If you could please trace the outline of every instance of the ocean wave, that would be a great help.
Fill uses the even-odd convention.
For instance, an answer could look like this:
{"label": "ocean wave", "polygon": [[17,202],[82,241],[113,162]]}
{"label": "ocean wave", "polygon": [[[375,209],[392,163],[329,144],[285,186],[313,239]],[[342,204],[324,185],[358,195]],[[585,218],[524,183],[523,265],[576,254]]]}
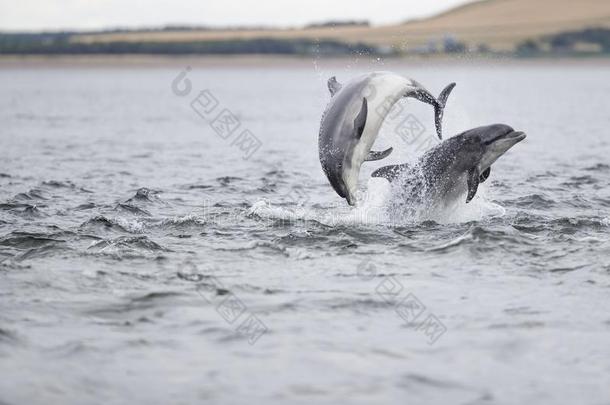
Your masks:
{"label": "ocean wave", "polygon": [[130,237],[126,236],[116,238],[107,240],[96,241],[92,243],[87,250],[90,253],[108,255],[114,256],[119,258],[144,256],[161,252],[170,251],[167,249],[145,236]]}
{"label": "ocean wave", "polygon": [[109,218],[102,215],[98,215],[88,220],[80,225],[80,229],[95,232],[106,232],[111,231],[129,233],[134,233],[136,234],[144,232],[145,225],[136,219],[127,219],[119,217],[117,218]]}
{"label": "ocean wave", "polygon": [[85,203],[78,206],[73,209],[75,210],[87,210],[92,209],[96,207],[96,204],[91,202],[87,203]]}
{"label": "ocean wave", "polygon": [[67,181],[65,182],[53,180],[48,180],[50,181],[44,181],[41,183],[45,186],[48,186],[54,188],[74,188],[75,186],[73,182]]}
{"label": "ocean wave", "polygon": [[261,249],[268,252],[273,253],[278,253],[286,257],[289,256],[287,252],[285,247],[277,245],[276,243],[265,241],[250,241],[242,244],[234,244],[231,246],[224,245],[215,249],[216,250],[221,251],[240,252]]}
{"label": "ocean wave", "polygon": [[15,201],[21,201],[42,200],[47,200],[50,198],[45,196],[43,191],[39,189],[35,188],[28,191],[29,192],[19,193],[13,197],[14,202]]}
{"label": "ocean wave", "polygon": [[156,292],[145,293],[147,294],[132,297],[130,300],[133,303],[145,303],[156,302],[160,300],[164,300],[169,298],[180,297],[185,295],[184,293],[173,291],[154,291]]}
{"label": "ocean wave", "polygon": [[579,187],[583,185],[590,185],[598,183],[597,179],[591,175],[583,175],[579,176],[571,176],[568,181],[567,181],[561,184],[563,185],[571,187]]}
{"label": "ocean wave", "polygon": [[166,227],[182,229],[186,228],[195,227],[199,228],[205,226],[207,222],[204,218],[196,214],[190,214],[179,217],[167,218],[162,220],[159,226],[164,228]]}
{"label": "ocean wave", "polygon": [[62,244],[68,242],[64,239],[60,239],[51,234],[23,232],[19,231],[13,231],[4,237],[0,238],[0,246],[6,246],[18,249],[26,249],[37,248],[51,244]]}
{"label": "ocean wave", "polygon": [[538,209],[547,209],[552,208],[556,206],[556,202],[551,198],[547,195],[543,194],[531,194],[524,196],[520,197],[514,200],[509,200],[508,202],[516,206],[521,208]]}
{"label": "ocean wave", "polygon": [[34,259],[47,257],[57,255],[58,253],[67,252],[71,250],[68,246],[62,243],[60,244],[46,244],[38,247],[32,248],[14,257],[14,260],[18,262]]}
{"label": "ocean wave", "polygon": [[141,208],[139,208],[135,206],[128,203],[120,203],[115,206],[115,210],[117,211],[121,211],[126,212],[130,214],[142,216],[151,216],[151,214],[147,211]]}
{"label": "ocean wave", "polygon": [[150,230],[154,229],[170,231],[177,231],[200,230],[207,225],[207,220],[203,217],[193,213],[178,217],[164,218],[158,218],[152,217],[150,213],[136,207],[120,204],[114,209],[124,211],[135,216],[130,218],[120,217],[109,217],[102,215],[98,215],[81,224],[80,229],[89,231],[95,234],[113,232],[120,233],[143,234]]}
{"label": "ocean wave", "polygon": [[51,180],[41,182],[43,188],[54,189],[67,189],[79,191],[85,193],[91,194],[94,192],[83,187],[78,187],[74,182],[67,180],[65,181]]}
{"label": "ocean wave", "polygon": [[293,223],[302,220],[317,220],[316,214],[306,209],[295,209],[295,210],[274,206],[266,200],[260,200],[252,205],[247,211],[246,216],[266,220],[280,220],[289,223]]}
{"label": "ocean wave", "polygon": [[260,179],[262,180],[264,179],[278,181],[286,181],[284,180],[290,177],[291,177],[289,173],[284,170],[280,169],[274,169],[268,171],[264,173],[264,176]]}
{"label": "ocean wave", "polygon": [[593,198],[592,201],[593,201],[600,204],[601,206],[606,207],[610,207],[610,198],[603,198],[599,197],[601,198]]}
{"label": "ocean wave", "polygon": [[152,190],[144,187],[138,189],[134,195],[125,201],[125,203],[131,203],[135,204],[140,203],[148,203],[159,202],[160,200],[158,196],[160,192],[156,190]]}
{"label": "ocean wave", "polygon": [[176,274],[178,278],[185,281],[194,282],[200,282],[206,279],[208,279],[212,277],[211,275],[198,273],[178,271]]}
{"label": "ocean wave", "polygon": [[470,231],[468,232],[441,244],[426,249],[426,251],[431,252],[444,252],[460,246],[474,241],[474,235]]}
{"label": "ocean wave", "polygon": [[434,245],[425,249],[425,251],[438,253],[452,251],[457,248],[465,247],[474,252],[496,251],[499,247],[506,246],[527,246],[535,244],[531,236],[525,233],[521,234],[518,230],[505,227],[497,227],[490,225],[473,225],[466,232],[456,236],[450,236],[449,240]]}
{"label": "ocean wave", "polygon": [[598,163],[594,165],[586,167],[584,170],[588,171],[605,172],[609,172],[610,170],[610,165],[603,163]]}
{"label": "ocean wave", "polygon": [[211,189],[215,186],[203,184],[191,184],[184,187],[189,190],[199,190],[197,189],[206,190]]}
{"label": "ocean wave", "polygon": [[551,227],[560,227],[559,231],[564,233],[569,231],[590,230],[600,230],[608,226],[608,218],[601,218],[579,217],[563,217],[550,220],[547,224]]}
{"label": "ocean wave", "polygon": [[225,187],[237,182],[245,180],[243,178],[234,176],[224,176],[222,177],[216,178],[216,180],[220,186]]}
{"label": "ocean wave", "polygon": [[331,310],[344,310],[352,312],[361,312],[365,314],[370,312],[371,310],[390,309],[395,308],[396,303],[388,300],[369,298],[356,298],[338,297],[333,299],[323,300],[317,300],[314,304],[323,308],[327,308]]}
{"label": "ocean wave", "polygon": [[0,210],[8,211],[13,214],[23,217],[28,218],[28,217],[37,218],[46,216],[46,214],[37,207],[45,207],[45,205],[32,204],[22,203],[2,203],[0,206]]}

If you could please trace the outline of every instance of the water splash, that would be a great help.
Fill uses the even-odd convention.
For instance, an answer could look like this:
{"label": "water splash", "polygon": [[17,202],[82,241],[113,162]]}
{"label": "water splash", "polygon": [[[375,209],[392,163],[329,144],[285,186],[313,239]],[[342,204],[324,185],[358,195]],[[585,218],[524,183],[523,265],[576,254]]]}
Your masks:
{"label": "water splash", "polygon": [[[505,209],[501,206],[492,202],[486,197],[487,191],[485,187],[481,186],[477,195],[470,203],[466,204],[463,200],[449,201],[433,201],[427,192],[425,182],[415,179],[409,182],[389,184],[385,179],[377,178],[371,178],[368,182],[365,203],[363,209],[375,212],[377,216],[383,217],[383,224],[391,226],[401,226],[421,223],[427,221],[432,221],[443,224],[479,221],[488,217],[496,217],[505,215]],[[420,171],[415,177],[423,176]]]}
{"label": "water splash", "polygon": [[394,227],[417,224],[428,221],[432,221],[443,224],[478,221],[491,217],[505,216],[505,209],[501,206],[492,202],[486,197],[487,191],[482,185],[476,197],[467,205],[462,201],[441,204],[431,200],[426,196],[425,189],[415,187],[409,188],[400,188],[390,184],[387,180],[380,178],[369,178],[365,192],[358,193],[356,207],[350,207],[344,204],[318,209],[304,207],[292,208],[276,206],[266,200],[257,201],[248,211],[246,215],[272,221],[278,220],[290,222],[307,221],[314,221],[328,226],[349,225],[358,225],[373,226],[378,225]]}

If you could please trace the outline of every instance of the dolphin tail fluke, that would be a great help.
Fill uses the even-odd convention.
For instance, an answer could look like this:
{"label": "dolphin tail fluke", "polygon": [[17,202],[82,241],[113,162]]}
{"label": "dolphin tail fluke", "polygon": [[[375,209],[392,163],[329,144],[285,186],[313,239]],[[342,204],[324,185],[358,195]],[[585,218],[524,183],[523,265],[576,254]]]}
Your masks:
{"label": "dolphin tail fluke", "polygon": [[442,120],[446,103],[448,97],[452,91],[456,84],[457,83],[451,83],[443,89],[439,96],[434,104],[435,118],[435,125],[438,137],[442,140]]}
{"label": "dolphin tail fluke", "polygon": [[437,100],[444,107],[449,96],[452,91],[456,85],[455,81],[454,83],[451,83],[444,88],[441,92]]}

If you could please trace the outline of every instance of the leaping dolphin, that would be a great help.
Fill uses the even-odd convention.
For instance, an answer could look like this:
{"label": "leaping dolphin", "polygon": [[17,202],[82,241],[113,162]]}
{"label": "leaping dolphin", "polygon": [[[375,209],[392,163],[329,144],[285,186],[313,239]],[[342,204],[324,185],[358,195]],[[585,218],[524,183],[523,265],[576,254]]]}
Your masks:
{"label": "leaping dolphin", "polygon": [[527,137],[525,133],[513,130],[510,126],[502,124],[495,124],[471,129],[444,141],[422,155],[416,165],[405,164],[385,166],[373,172],[372,177],[383,177],[391,182],[402,181],[404,186],[408,186],[416,192],[419,187],[427,201],[433,203],[442,201],[448,203],[466,196],[466,203],[470,202],[476,194],[480,183],[484,182],[490,175],[491,165],[513,146]]}
{"label": "leaping dolphin", "polygon": [[332,97],[322,117],[319,135],[319,157],[323,170],[335,191],[351,205],[355,205],[356,200],[355,196],[360,168],[364,161],[379,160],[385,158],[392,152],[392,148],[379,152],[371,151],[382,124],[393,105],[402,97],[411,97],[432,105],[435,112],[435,124],[438,137],[442,139],[441,122],[446,101],[456,83],[451,83],[442,91],[438,99],[434,97],[421,85],[415,81],[390,72],[375,72],[355,78],[344,85],[339,84],[334,76],[328,80],[328,87]]}

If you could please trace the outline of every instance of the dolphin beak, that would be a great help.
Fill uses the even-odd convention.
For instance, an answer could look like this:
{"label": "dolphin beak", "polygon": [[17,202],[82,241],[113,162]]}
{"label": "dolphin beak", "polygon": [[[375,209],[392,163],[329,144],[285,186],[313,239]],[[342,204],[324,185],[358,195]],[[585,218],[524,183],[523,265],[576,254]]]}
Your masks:
{"label": "dolphin beak", "polygon": [[480,163],[480,169],[483,170],[489,167],[501,156],[518,143],[526,138],[526,134],[520,131],[516,131],[505,125],[496,125],[491,127],[491,129],[496,131],[495,137],[492,131],[489,135],[494,137],[484,142],[484,156]]}
{"label": "dolphin beak", "polygon": [[506,139],[510,139],[514,141],[516,143],[521,141],[526,138],[526,134],[524,132],[520,131],[514,131],[506,135]]}

